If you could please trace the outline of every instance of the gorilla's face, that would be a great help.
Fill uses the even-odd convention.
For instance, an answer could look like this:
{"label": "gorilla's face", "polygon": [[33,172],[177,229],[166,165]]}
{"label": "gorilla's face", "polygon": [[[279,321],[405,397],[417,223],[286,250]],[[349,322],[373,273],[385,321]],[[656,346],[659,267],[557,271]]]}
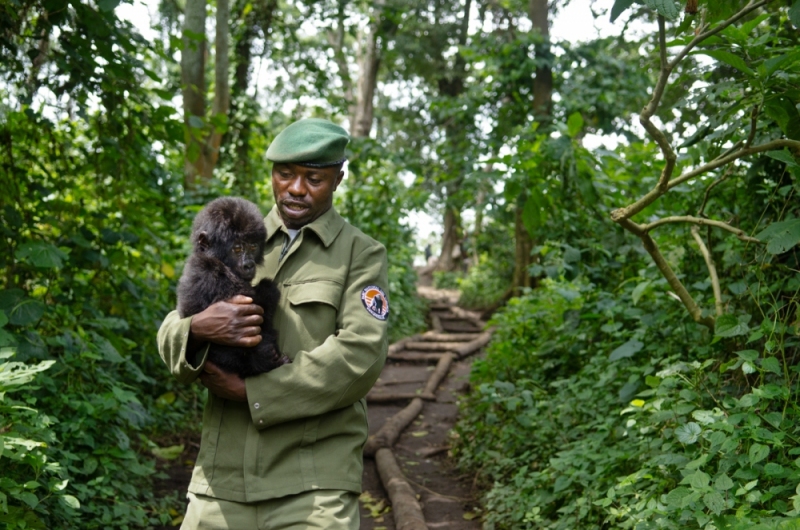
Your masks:
{"label": "gorilla's face", "polygon": [[250,241],[244,240],[235,240],[223,261],[237,276],[246,281],[250,281],[255,277],[256,267],[263,255],[263,242]]}
{"label": "gorilla's face", "polygon": [[317,168],[287,163],[274,163],[272,171],[273,193],[278,207],[279,213],[286,227],[292,229],[298,229],[315,220],[332,206],[333,193],[341,182],[343,173],[340,166]]}

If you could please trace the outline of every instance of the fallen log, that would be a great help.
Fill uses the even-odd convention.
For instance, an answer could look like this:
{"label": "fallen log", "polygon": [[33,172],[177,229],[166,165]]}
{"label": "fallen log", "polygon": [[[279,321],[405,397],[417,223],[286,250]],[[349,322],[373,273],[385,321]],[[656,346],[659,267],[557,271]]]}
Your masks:
{"label": "fallen log", "polygon": [[425,341],[454,342],[467,342],[473,340],[478,337],[481,333],[444,333],[432,331],[427,331],[421,335],[421,340]]}
{"label": "fallen log", "polygon": [[412,362],[423,362],[438,361],[442,357],[443,353],[421,353],[401,352],[389,356],[389,360]]}
{"label": "fallen log", "polygon": [[431,374],[422,392],[423,395],[430,395],[435,397],[436,390],[440,383],[447,374],[456,355],[449,353],[442,356],[433,372]]}
{"label": "fallen log", "polygon": [[452,307],[450,310],[453,314],[460,318],[470,321],[482,328],[487,324],[480,318],[480,314],[476,312],[466,310],[459,307]]}
{"label": "fallen log", "polygon": [[425,392],[419,393],[373,393],[369,392],[366,398],[368,403],[384,403],[407,400],[418,398],[428,401],[436,400],[435,394]]}
{"label": "fallen log", "polygon": [[454,350],[459,358],[463,358],[474,353],[486,345],[491,339],[493,332],[493,328],[491,328],[484,332],[476,339]]}
{"label": "fallen log", "polygon": [[462,342],[438,342],[416,341],[409,341],[406,345],[406,350],[419,351],[454,351],[465,344]]}
{"label": "fallen log", "polygon": [[382,482],[388,494],[392,507],[392,512],[397,530],[427,530],[428,528],[415,493],[401,471],[391,450],[386,448],[380,448],[376,454],[376,466]]}
{"label": "fallen log", "polygon": [[398,352],[402,351],[405,347],[406,343],[418,340],[422,337],[419,335],[415,335],[410,337],[406,337],[392,344],[388,348],[388,354],[391,355]]}
{"label": "fallen log", "polygon": [[363,451],[364,455],[370,457],[374,456],[378,449],[386,447],[391,447],[408,424],[416,418],[421,411],[423,406],[423,399],[419,397],[415,397],[406,407],[387,420],[386,422],[376,434],[369,437]]}

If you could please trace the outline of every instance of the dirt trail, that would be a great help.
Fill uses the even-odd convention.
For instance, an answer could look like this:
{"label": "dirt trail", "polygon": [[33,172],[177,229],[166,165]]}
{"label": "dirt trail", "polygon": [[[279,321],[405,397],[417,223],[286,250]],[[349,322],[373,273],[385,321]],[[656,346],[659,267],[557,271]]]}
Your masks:
{"label": "dirt trail", "polygon": [[[451,431],[457,418],[456,397],[467,384],[473,350],[460,358],[455,355],[447,374],[428,399],[423,399],[420,413],[402,432],[393,444],[389,444],[402,475],[394,478],[406,480],[418,502],[424,522],[413,515],[415,508],[392,506],[392,512],[384,513],[385,508],[391,504],[387,489],[381,482],[375,458],[365,457],[364,490],[362,497],[361,530],[451,529],[468,530],[481,528],[476,512],[477,504],[472,495],[474,488],[469,477],[459,476],[448,456]],[[367,454],[386,422],[411,404],[410,396],[422,394],[437,363],[447,351],[467,350],[466,346],[481,337],[482,325],[477,315],[459,309],[455,305],[458,293],[420,287],[420,294],[431,301],[431,320],[433,329],[419,337],[406,339],[405,346],[395,344],[390,350],[390,357],[377,383],[368,396],[371,439],[367,446]],[[407,514],[411,509],[412,515],[396,521],[399,511]],[[387,401],[393,395],[399,399]]]}
{"label": "dirt trail", "polygon": [[[419,287],[420,295],[430,300],[432,329],[424,334],[407,338],[391,346],[389,359],[377,383],[368,397],[370,436],[366,452],[372,456],[366,457],[361,500],[361,530],[413,530],[434,529],[479,530],[480,525],[471,477],[459,476],[448,456],[451,432],[457,418],[457,395],[463,391],[467,383],[473,354],[481,349],[489,337],[477,315],[456,307],[458,292]],[[170,478],[156,482],[156,490],[163,494],[186,491],[199,444],[199,440],[182,440],[187,450],[177,459],[160,467]],[[405,427],[386,440],[384,426],[396,415],[416,402],[420,409]],[[393,460],[397,462],[393,483],[388,488],[382,483],[374,453],[382,447],[379,461]],[[397,490],[407,488],[405,497],[395,497],[394,507],[386,489]],[[175,525],[156,529],[165,530],[180,526],[182,507],[175,514]]]}

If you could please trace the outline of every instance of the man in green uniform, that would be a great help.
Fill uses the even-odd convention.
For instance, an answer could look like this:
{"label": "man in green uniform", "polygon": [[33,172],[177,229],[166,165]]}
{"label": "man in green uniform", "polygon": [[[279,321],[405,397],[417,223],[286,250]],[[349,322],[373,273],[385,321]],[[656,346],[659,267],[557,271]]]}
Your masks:
{"label": "man in green uniform", "polygon": [[242,295],[214,305],[192,317],[180,319],[175,310],[166,317],[157,336],[160,354],[171,372],[182,382],[189,383],[199,378],[210,391],[204,413],[201,446],[189,489],[189,504],[182,529],[299,529],[354,530],[359,528],[358,497],[361,490],[362,450],[368,434],[365,396],[380,374],[387,353],[387,262],[385,248],[349,224],[332,207],[332,197],[343,176],[344,149],[350,138],[343,129],[325,120],[307,119],[291,124],[273,140],[266,157],[273,162],[272,181],[276,204],[266,218],[267,238],[264,262],[253,281],[271,277],[282,290],[274,321],[281,351],[292,359],[292,363],[244,380],[224,372],[206,360],[208,342],[251,347],[260,341],[261,308]]}

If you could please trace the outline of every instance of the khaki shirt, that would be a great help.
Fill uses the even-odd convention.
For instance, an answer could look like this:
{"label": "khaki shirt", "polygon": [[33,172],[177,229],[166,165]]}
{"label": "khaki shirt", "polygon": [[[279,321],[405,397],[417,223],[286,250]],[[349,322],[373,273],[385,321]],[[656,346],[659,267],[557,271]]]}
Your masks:
{"label": "khaki shirt", "polygon": [[[368,434],[365,396],[380,374],[388,351],[387,321],[376,316],[386,316],[387,302],[369,308],[370,293],[388,289],[386,248],[345,221],[333,208],[302,229],[279,262],[281,250],[289,237],[275,207],[266,218],[267,238],[264,263],[258,270],[254,283],[265,277],[273,279],[281,290],[281,299],[274,319],[280,350],[294,361],[267,373],[245,379],[248,403],[232,402],[210,394],[204,411],[201,447],[188,491],[237,502],[254,502],[316,489],[340,489],[361,493],[362,449]],[[158,333],[159,353],[173,375],[181,382],[191,383],[199,376],[207,355],[207,348],[198,353],[198,367],[194,367],[185,360],[191,317],[180,319],[175,310],[166,317]]]}

